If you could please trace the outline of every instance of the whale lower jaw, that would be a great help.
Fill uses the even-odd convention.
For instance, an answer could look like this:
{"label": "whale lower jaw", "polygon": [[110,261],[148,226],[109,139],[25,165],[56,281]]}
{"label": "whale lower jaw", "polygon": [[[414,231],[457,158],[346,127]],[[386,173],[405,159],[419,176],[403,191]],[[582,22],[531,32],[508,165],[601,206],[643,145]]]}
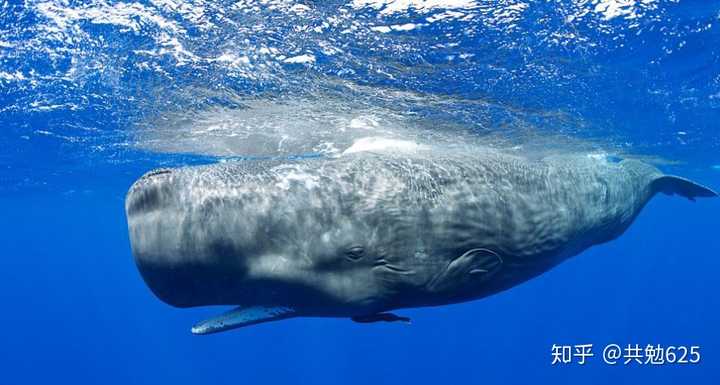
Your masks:
{"label": "whale lower jaw", "polygon": [[281,306],[272,307],[264,306],[253,306],[251,307],[238,307],[215,317],[202,321],[192,327],[191,332],[196,335],[200,335],[211,334],[256,324],[290,318],[295,316],[295,310],[289,307]]}

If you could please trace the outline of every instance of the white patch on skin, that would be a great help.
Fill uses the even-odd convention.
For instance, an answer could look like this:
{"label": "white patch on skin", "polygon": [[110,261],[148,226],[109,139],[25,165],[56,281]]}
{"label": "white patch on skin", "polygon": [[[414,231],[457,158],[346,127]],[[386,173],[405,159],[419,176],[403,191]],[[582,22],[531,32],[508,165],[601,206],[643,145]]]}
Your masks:
{"label": "white patch on skin", "polygon": [[329,244],[331,240],[331,236],[329,232],[325,232],[321,237],[321,241],[326,244]]}
{"label": "white patch on skin", "polygon": [[593,153],[587,154],[587,157],[591,159],[599,160],[603,160],[607,159],[608,155],[608,154],[604,152],[600,152],[598,153]]}
{"label": "white patch on skin", "polygon": [[293,169],[286,173],[279,182],[276,183],[276,186],[284,190],[289,190],[293,183],[299,183],[303,184],[308,189],[316,188],[320,186],[317,175],[312,175],[298,169]]}

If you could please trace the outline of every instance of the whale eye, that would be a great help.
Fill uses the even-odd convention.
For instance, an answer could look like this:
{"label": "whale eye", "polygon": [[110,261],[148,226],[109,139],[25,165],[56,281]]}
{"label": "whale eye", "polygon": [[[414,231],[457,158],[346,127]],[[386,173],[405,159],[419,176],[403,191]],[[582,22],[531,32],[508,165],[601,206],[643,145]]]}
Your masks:
{"label": "whale eye", "polygon": [[350,247],[346,252],[346,256],[350,259],[353,260],[357,260],[361,259],[364,255],[364,248],[361,246],[356,246],[358,245]]}

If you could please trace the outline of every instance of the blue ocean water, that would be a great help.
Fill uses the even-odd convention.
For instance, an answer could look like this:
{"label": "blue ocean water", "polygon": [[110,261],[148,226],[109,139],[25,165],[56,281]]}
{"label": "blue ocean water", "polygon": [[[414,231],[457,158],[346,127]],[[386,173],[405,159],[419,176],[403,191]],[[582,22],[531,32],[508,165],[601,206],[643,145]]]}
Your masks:
{"label": "blue ocean water", "polygon": [[[271,152],[281,155],[332,155],[354,129],[406,135],[472,135],[493,146],[538,155],[562,151],[587,151],[637,156],[663,169],[720,189],[720,4],[713,2],[647,0],[499,1],[362,0],[330,2],[269,0],[213,1],[150,0],[142,1],[0,0],[0,235],[0,297],[4,306],[0,320],[0,384],[71,383],[81,384],[240,383],[366,384],[371,383],[679,383],[716,384],[719,380],[720,325],[718,219],[720,199],[691,202],[662,195],[651,201],[628,231],[617,240],[593,248],[533,280],[495,296],[461,305],[397,311],[413,319],[412,325],[354,323],[348,320],[299,318],[208,336],[191,336],[189,326],[222,310],[217,308],[174,309],[156,299],[139,276],[130,252],[123,197],[131,183],[151,168],[216,162]],[[701,358],[698,364],[604,364],[601,354],[607,345],[699,346]],[[552,345],[594,344],[588,364],[553,364]]]}

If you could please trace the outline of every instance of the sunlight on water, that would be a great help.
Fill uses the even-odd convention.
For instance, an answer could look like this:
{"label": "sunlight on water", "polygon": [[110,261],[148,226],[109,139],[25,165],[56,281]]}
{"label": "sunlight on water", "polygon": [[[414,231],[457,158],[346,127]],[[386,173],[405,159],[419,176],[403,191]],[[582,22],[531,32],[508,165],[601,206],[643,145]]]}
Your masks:
{"label": "sunlight on water", "polygon": [[21,4],[0,0],[0,109],[5,121],[0,143],[9,150],[0,159],[8,184],[22,184],[20,157],[36,156],[48,174],[71,172],[67,168],[55,169],[57,162],[71,162],[79,169],[93,165],[128,164],[147,159],[148,152],[207,155],[223,157],[338,153],[358,138],[377,135],[423,141],[472,142],[524,151],[551,152],[559,148],[594,149],[658,157],[660,163],[698,164],[708,168],[718,160],[706,157],[720,146],[716,131],[720,77],[717,66],[705,66],[720,59],[709,43],[718,37],[718,5],[695,6],[651,0],[582,0],[536,3],[516,0],[506,1],[361,0],[323,4],[284,0],[249,0],[226,2],[164,0],[71,2],[63,0],[28,0]]}

